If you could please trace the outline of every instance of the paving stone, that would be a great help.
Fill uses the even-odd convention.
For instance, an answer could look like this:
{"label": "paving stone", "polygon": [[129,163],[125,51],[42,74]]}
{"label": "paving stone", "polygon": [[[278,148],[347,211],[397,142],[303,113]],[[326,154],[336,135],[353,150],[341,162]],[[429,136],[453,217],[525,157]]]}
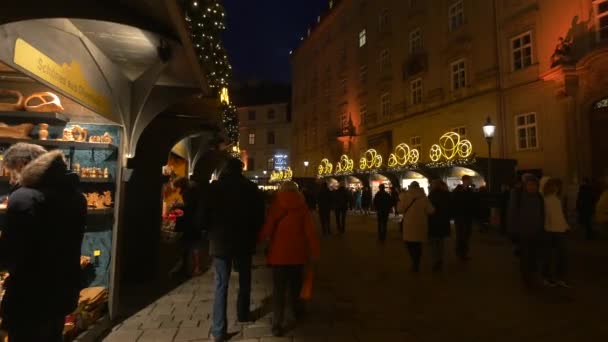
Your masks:
{"label": "paving stone", "polygon": [[199,320],[183,320],[182,322],[181,320],[180,328],[189,328],[198,327],[200,322]]}
{"label": "paving stone", "polygon": [[160,328],[178,328],[180,325],[180,321],[168,320],[161,322]]}
{"label": "paving stone", "polygon": [[260,342],[291,342],[292,340],[291,338],[285,337],[264,337],[260,339]]}
{"label": "paving stone", "polygon": [[259,326],[249,326],[244,328],[243,331],[243,336],[246,338],[257,338],[269,336],[272,336],[271,327],[272,326],[261,325],[257,325]]}
{"label": "paving stone", "polygon": [[133,330],[119,330],[112,333],[103,340],[105,342],[136,342],[138,339],[143,333],[143,331]]}
{"label": "paving stone", "polygon": [[145,320],[147,321],[143,321],[139,328],[140,329],[144,330],[149,329],[156,329],[160,327],[161,321],[151,320]]}
{"label": "paving stone", "polygon": [[177,329],[151,329],[149,330],[145,330],[144,332],[138,340],[138,342],[165,342],[172,341],[177,332]]}
{"label": "paving stone", "polygon": [[201,328],[195,328],[181,327],[178,331],[174,341],[179,342],[188,341],[192,341],[202,339],[207,339],[209,336],[209,330]]}

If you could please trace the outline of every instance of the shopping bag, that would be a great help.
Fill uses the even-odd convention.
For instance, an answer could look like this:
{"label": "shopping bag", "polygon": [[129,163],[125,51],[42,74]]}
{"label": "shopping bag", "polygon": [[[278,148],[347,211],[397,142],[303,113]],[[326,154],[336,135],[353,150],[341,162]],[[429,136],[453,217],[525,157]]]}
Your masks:
{"label": "shopping bag", "polygon": [[309,266],[308,266],[305,271],[302,287],[300,294],[300,298],[303,300],[309,300],[312,298],[312,294],[313,280],[314,274],[313,267]]}

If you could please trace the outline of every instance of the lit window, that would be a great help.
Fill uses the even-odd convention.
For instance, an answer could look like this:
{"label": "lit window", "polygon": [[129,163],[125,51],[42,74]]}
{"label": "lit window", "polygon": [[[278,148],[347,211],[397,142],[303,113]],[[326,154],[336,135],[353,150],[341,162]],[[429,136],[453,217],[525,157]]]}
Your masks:
{"label": "lit window", "polygon": [[532,65],[532,50],[531,33],[529,32],[516,37],[511,40],[512,62],[513,71],[522,69]]}
{"label": "lit window", "polygon": [[275,110],[273,109],[269,109],[267,113],[267,118],[270,120],[274,120],[276,116]]}
{"label": "lit window", "polygon": [[464,59],[451,63],[451,65],[452,90],[457,90],[466,87],[466,64]]}
{"label": "lit window", "polygon": [[255,143],[255,133],[249,133],[248,139],[249,145],[254,145]]}
{"label": "lit window", "polygon": [[381,96],[381,112],[383,116],[390,116],[391,112],[391,97],[389,93],[386,93]]}
{"label": "lit window", "polygon": [[366,36],[366,30],[364,29],[360,31],[359,36],[359,47],[361,47],[365,46],[367,41]]}
{"label": "lit window", "polygon": [[276,144],[275,143],[275,133],[273,131],[269,131],[268,133],[267,131],[267,144],[272,145]]}
{"label": "lit window", "polygon": [[368,70],[366,65],[362,65],[364,66],[360,66],[359,75],[359,80],[361,84],[366,84],[367,82],[367,74]]}
{"label": "lit window", "polygon": [[518,115],[515,117],[516,125],[516,139],[517,149],[520,150],[533,149],[538,147],[537,126],[536,113],[527,113],[525,114]]}
{"label": "lit window", "polygon": [[390,30],[390,17],[388,9],[384,9],[381,13],[379,17],[379,28],[380,32],[385,32]]}
{"label": "lit window", "polygon": [[418,150],[418,152],[421,152],[422,148],[421,141],[421,137],[419,136],[415,136],[410,138],[410,148]]}
{"label": "lit window", "polygon": [[421,30],[418,28],[410,32],[409,37],[409,51],[410,53],[414,53],[422,50],[423,48],[423,43],[422,34]]}
{"label": "lit window", "polygon": [[597,8],[596,10],[597,16],[598,40],[603,41],[608,41],[608,1],[601,1],[596,4]]}
{"label": "lit window", "polygon": [[459,0],[453,4],[449,8],[449,25],[450,31],[456,30],[460,27],[465,24],[464,6],[463,1]]}
{"label": "lit window", "polygon": [[388,49],[385,49],[381,51],[380,58],[380,62],[381,70],[384,71],[389,71],[391,66],[391,60],[390,53]]}
{"label": "lit window", "polygon": [[360,115],[362,125],[367,123],[367,107],[365,104],[361,104],[360,107]]}
{"label": "lit window", "polygon": [[467,131],[465,126],[458,126],[460,127],[455,127],[449,130],[452,132],[459,134],[462,139],[466,139],[467,135]]}
{"label": "lit window", "polygon": [[415,80],[410,83],[410,88],[411,104],[414,105],[421,104],[422,102],[422,91],[423,93],[422,84],[422,78],[421,80],[420,78]]}

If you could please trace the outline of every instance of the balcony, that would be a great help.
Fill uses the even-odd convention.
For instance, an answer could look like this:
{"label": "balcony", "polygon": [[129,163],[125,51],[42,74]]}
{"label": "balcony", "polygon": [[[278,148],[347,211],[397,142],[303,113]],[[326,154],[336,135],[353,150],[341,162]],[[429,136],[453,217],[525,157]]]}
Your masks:
{"label": "balcony", "polygon": [[428,67],[428,54],[425,52],[417,52],[410,55],[408,59],[404,62],[403,69],[403,80],[406,80],[416,75],[427,71]]}

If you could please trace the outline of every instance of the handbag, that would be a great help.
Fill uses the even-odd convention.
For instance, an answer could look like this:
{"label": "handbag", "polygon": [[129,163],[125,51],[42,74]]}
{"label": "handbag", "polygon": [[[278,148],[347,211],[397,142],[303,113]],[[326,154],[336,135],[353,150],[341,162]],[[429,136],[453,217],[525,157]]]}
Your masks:
{"label": "handbag", "polygon": [[404,223],[404,219],[406,214],[413,205],[417,200],[419,198],[415,198],[406,208],[403,213],[403,216],[400,223],[400,231],[403,231]]}

